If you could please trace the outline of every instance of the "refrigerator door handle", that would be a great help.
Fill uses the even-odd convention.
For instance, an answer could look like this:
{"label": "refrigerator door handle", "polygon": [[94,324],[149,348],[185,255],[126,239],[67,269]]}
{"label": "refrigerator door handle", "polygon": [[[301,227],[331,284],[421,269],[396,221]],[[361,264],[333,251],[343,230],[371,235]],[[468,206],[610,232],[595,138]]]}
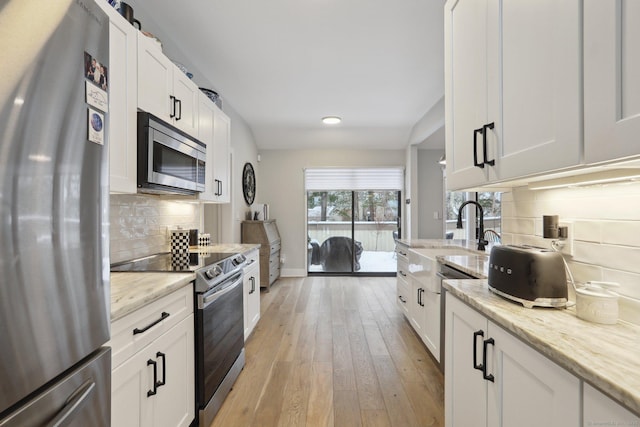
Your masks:
{"label": "refrigerator door handle", "polygon": [[91,380],[88,380],[84,383],[70,395],[61,411],[56,416],[46,427],[60,427],[64,425],[68,425],[68,423],[75,413],[79,410],[83,403],[87,401],[90,395],[94,390],[96,386],[95,382]]}

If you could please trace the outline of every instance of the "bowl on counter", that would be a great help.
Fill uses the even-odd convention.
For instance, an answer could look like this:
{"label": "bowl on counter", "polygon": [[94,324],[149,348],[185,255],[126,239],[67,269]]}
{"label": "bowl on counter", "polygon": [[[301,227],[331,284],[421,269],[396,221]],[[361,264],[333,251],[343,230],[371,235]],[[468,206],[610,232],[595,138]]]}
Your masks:
{"label": "bowl on counter", "polygon": [[617,323],[619,314],[618,299],[618,294],[610,289],[620,286],[616,283],[610,282],[587,282],[584,287],[578,287],[575,289],[576,295],[576,311],[577,317],[587,321],[603,324],[613,324]]}

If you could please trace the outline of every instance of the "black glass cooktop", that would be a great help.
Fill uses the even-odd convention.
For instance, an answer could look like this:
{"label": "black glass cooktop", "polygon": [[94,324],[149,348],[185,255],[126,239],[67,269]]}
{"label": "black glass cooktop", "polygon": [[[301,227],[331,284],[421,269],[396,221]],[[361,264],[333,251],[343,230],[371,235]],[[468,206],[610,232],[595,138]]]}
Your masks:
{"label": "black glass cooktop", "polygon": [[161,253],[134,260],[111,264],[110,272],[185,272],[196,271],[204,267],[215,264],[223,260],[238,255],[235,253],[215,253],[194,252],[184,255],[176,255],[169,253]]}

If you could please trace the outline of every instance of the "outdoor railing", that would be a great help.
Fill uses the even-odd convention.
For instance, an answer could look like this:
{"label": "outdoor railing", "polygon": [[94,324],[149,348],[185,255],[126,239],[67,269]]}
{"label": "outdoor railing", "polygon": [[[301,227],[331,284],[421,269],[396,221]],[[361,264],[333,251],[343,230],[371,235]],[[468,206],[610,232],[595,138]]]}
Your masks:
{"label": "outdoor railing", "polygon": [[[355,221],[354,226],[355,240],[360,241],[365,251],[386,251],[391,252],[395,250],[395,242],[393,238],[393,232],[397,230],[397,223],[393,221],[375,222],[377,221]],[[328,237],[335,236],[344,236],[351,237],[352,227],[351,221],[310,221],[308,224],[308,237],[313,240],[316,240],[320,246]]]}

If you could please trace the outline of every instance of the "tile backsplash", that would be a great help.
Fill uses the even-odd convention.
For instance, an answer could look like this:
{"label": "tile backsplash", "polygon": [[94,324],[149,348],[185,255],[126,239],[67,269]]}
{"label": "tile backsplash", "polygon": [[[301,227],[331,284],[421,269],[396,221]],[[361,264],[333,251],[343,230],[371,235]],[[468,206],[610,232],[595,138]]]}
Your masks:
{"label": "tile backsplash", "polygon": [[170,200],[157,196],[139,195],[110,195],[110,262],[113,263],[149,255],[160,252],[166,252],[170,250],[170,241],[168,229],[180,227],[185,229],[198,228],[200,223],[201,208],[198,203]]}
{"label": "tile backsplash", "polygon": [[550,248],[551,239],[542,238],[542,215],[559,215],[560,223],[571,224],[574,243],[574,256],[565,257],[576,282],[583,283],[590,280],[619,282],[620,286],[620,319],[640,325],[640,182],[597,186],[532,191],[525,187],[516,188],[502,196],[502,242],[506,244],[527,244]]}

